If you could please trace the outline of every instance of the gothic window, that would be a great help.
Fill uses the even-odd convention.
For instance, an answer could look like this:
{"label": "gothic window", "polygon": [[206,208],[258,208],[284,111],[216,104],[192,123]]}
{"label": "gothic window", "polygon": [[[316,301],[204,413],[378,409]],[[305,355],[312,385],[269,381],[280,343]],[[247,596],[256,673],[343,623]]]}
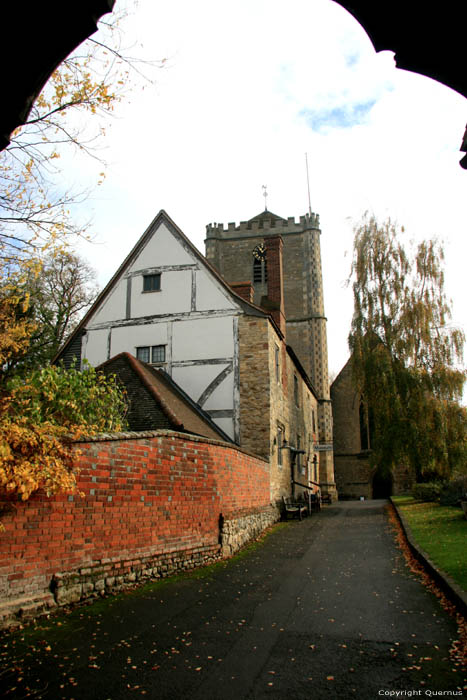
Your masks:
{"label": "gothic window", "polygon": [[368,450],[369,448],[368,420],[368,415],[366,407],[362,399],[359,408],[360,437],[361,450]]}

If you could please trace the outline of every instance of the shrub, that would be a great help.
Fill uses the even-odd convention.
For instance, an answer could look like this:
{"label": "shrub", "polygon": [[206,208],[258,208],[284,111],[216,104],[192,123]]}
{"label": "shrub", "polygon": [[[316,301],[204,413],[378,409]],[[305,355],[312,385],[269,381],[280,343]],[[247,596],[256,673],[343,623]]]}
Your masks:
{"label": "shrub", "polygon": [[4,392],[0,397],[0,489],[17,495],[24,501],[37,489],[43,488],[49,496],[60,491],[73,491],[76,486],[72,441],[101,431],[120,431],[125,425],[126,400],[114,376],[106,376],[89,366],[80,372],[75,368],[67,370],[61,367],[50,366],[12,378],[7,382]]}
{"label": "shrub", "polygon": [[457,476],[452,479],[444,486],[440,495],[440,502],[442,505],[459,506],[462,499],[463,500],[467,500],[467,474]]}
{"label": "shrub", "polygon": [[416,500],[428,502],[433,502],[438,501],[443,487],[440,482],[432,481],[434,482],[420,483],[416,483],[412,488],[411,494]]}

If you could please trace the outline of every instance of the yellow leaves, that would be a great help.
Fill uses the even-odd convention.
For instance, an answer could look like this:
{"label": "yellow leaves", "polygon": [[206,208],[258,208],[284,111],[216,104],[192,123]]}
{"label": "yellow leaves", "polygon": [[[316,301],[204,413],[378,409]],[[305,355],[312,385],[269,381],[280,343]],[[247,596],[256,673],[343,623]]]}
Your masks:
{"label": "yellow leaves", "polygon": [[[0,445],[0,461],[7,460],[11,458],[11,451],[9,446],[6,442],[2,442]],[[2,479],[2,475],[5,478],[4,474],[6,474],[0,470],[0,480]]]}
{"label": "yellow leaves", "polygon": [[48,495],[64,490],[74,490],[76,483],[75,475],[72,471],[73,459],[71,448],[63,444],[50,426],[27,426],[3,421],[0,425],[1,444],[8,444],[9,450],[1,452],[0,461],[0,487],[10,492],[16,492],[23,501],[27,500],[33,492],[42,487],[47,491]]}

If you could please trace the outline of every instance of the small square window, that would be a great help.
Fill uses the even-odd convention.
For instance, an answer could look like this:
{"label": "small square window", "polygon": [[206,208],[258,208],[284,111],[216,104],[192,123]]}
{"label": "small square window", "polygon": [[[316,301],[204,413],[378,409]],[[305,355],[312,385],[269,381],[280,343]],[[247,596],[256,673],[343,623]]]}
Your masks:
{"label": "small square window", "polygon": [[157,274],[143,275],[143,292],[149,292],[160,291],[161,287],[161,274],[159,273]]}

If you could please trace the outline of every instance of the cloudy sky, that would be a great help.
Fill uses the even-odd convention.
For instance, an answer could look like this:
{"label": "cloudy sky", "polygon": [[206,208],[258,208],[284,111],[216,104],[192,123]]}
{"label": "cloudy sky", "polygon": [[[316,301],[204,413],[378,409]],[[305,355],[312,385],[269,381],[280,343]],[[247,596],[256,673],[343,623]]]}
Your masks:
{"label": "cloudy sky", "polygon": [[[236,0],[160,1],[140,0],[132,17],[125,23],[125,42],[147,59],[167,59],[164,68],[154,72],[154,85],[136,86],[127,102],[121,105],[107,131],[105,156],[109,164],[105,182],[93,191],[88,207],[95,242],[81,250],[97,269],[103,286],[160,209],[164,209],[203,253],[206,223],[247,220],[264,209],[263,185],[267,185],[269,210],[284,217],[304,215],[308,208],[305,157],[308,153],[312,210],[321,216],[323,269],[331,373],[338,373],[348,356],[347,340],[352,310],[351,290],[344,284],[349,271],[353,226],[367,210],[382,218],[390,216],[405,226],[407,239],[438,236],[445,242],[448,294],[453,298],[454,322],[467,330],[464,283],[467,248],[466,172],[459,167],[459,147],[467,119],[467,102],[462,96],[427,78],[396,69],[391,51],[376,54],[363,28],[341,7],[328,0]],[[76,160],[72,176],[79,185],[94,183],[101,166]]]}

